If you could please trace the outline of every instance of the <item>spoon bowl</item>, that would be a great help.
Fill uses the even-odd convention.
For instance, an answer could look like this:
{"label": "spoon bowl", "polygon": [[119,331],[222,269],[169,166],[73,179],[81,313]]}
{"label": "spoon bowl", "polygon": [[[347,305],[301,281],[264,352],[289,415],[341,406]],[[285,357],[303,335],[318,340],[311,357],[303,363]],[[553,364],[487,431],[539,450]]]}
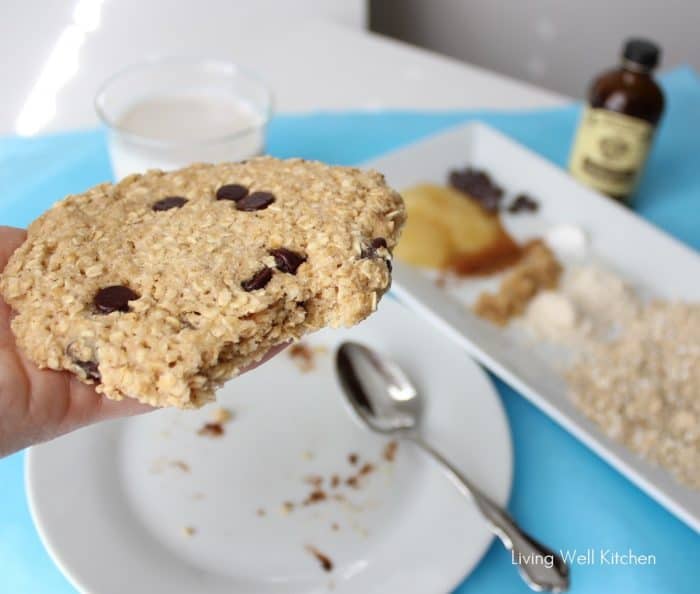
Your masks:
{"label": "spoon bowl", "polygon": [[422,410],[422,402],[417,390],[399,366],[391,361],[378,355],[370,349],[361,344],[353,342],[344,342],[338,349],[336,356],[336,369],[351,410],[363,425],[367,425],[375,431],[386,434],[397,432],[409,433],[417,431]]}

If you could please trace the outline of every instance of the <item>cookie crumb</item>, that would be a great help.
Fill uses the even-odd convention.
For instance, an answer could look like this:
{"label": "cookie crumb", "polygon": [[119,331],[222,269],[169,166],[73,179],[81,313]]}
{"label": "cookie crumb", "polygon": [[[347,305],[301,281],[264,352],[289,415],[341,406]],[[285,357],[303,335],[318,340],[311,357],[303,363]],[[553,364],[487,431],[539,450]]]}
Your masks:
{"label": "cookie crumb", "polygon": [[314,454],[310,451],[304,451],[302,454],[302,458],[307,461],[310,461],[314,459]]}
{"label": "cookie crumb", "polygon": [[330,481],[330,485],[333,489],[338,487],[340,483],[340,479],[339,475],[335,474],[331,477]]}
{"label": "cookie crumb", "polygon": [[394,462],[396,454],[398,447],[398,442],[395,440],[391,440],[393,441],[388,442],[385,447],[383,451],[383,458],[388,462]]}
{"label": "cookie crumb", "polygon": [[190,467],[188,464],[181,460],[173,460],[170,464],[174,467],[179,469],[180,470],[185,473],[190,473]]}
{"label": "cookie crumb", "polygon": [[266,510],[263,508],[258,508],[256,511],[256,515],[260,517],[262,517],[266,516]]}
{"label": "cookie crumb", "polygon": [[310,475],[304,478],[304,482],[318,488],[323,484],[323,477],[322,477],[318,475]]}
{"label": "cookie crumb", "polygon": [[328,498],[324,491],[320,489],[315,489],[317,490],[312,491],[302,503],[302,504],[306,506],[324,501]]}
{"label": "cookie crumb", "polygon": [[360,479],[374,472],[375,468],[374,464],[367,462],[362,465],[357,471],[356,474],[350,476],[345,479],[345,484],[350,487],[356,489],[360,487]]}
{"label": "cookie crumb", "polygon": [[374,465],[370,463],[365,463],[360,469],[358,472],[358,477],[365,476],[369,474],[374,471]]}
{"label": "cookie crumb", "polygon": [[158,458],[152,462],[150,469],[150,474],[159,474],[164,471],[168,467],[175,468],[185,473],[190,473],[190,466],[185,462],[181,460],[168,460],[165,458]]}
{"label": "cookie crumb", "polygon": [[299,342],[289,347],[288,352],[289,355],[302,373],[306,373],[312,371],[315,367],[314,352],[305,342]]}
{"label": "cookie crumb", "polygon": [[282,503],[281,508],[281,512],[284,516],[289,514],[294,510],[295,506],[293,502],[289,501],[286,501]]}
{"label": "cookie crumb", "polygon": [[188,526],[184,526],[182,530],[184,535],[187,537],[191,537],[195,535],[197,531],[196,528],[190,525],[186,525]]}
{"label": "cookie crumb", "polygon": [[219,423],[206,422],[196,433],[201,436],[212,437],[221,437],[224,433],[224,427]]}
{"label": "cookie crumb", "polygon": [[316,558],[320,563],[323,570],[330,573],[333,569],[333,563],[331,559],[326,555],[321,552],[315,547],[311,545],[306,545],[306,550],[316,557]]}
{"label": "cookie crumb", "polygon": [[350,453],[348,456],[348,462],[352,465],[356,465],[358,462],[359,458],[357,454],[355,453]]}
{"label": "cookie crumb", "polygon": [[331,530],[334,531],[338,531],[340,527],[339,527],[338,523],[334,522],[331,525]]}
{"label": "cookie crumb", "polygon": [[232,421],[235,417],[233,411],[227,408],[223,407],[219,407],[214,410],[212,416],[212,422],[216,424],[223,425]]}

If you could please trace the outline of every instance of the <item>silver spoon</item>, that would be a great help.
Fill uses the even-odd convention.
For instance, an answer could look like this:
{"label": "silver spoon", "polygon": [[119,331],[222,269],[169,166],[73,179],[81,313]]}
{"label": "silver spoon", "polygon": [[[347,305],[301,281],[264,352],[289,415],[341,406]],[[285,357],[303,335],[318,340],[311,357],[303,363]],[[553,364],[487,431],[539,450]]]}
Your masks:
{"label": "silver spoon", "polygon": [[421,415],[421,400],[416,389],[398,366],[363,345],[352,342],[344,342],[336,352],[336,369],[347,400],[359,419],[372,430],[412,441],[439,462],[448,477],[463,495],[471,497],[494,533],[512,554],[512,558],[518,563],[520,573],[524,580],[534,591],[566,592],[569,587],[569,569],[562,557],[524,533],[503,508],[496,504],[437,451],[422,439],[419,433],[419,422]]}

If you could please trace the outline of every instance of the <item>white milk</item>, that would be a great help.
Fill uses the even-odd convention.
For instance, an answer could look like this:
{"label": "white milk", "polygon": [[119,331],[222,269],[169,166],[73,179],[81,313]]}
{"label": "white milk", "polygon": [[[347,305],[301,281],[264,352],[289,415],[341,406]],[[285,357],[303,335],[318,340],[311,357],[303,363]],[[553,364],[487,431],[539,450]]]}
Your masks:
{"label": "white milk", "polygon": [[212,94],[191,94],[154,97],[135,102],[126,109],[117,120],[117,126],[110,134],[110,153],[116,179],[155,168],[166,170],[176,169],[196,162],[238,161],[260,154],[264,147],[264,118],[251,107],[228,96]]}

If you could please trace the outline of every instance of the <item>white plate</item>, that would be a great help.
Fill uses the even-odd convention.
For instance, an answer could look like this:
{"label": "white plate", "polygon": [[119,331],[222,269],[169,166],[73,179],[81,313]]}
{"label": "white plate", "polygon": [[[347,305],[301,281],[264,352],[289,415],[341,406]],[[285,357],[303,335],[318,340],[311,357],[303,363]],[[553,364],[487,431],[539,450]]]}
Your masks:
{"label": "white plate", "polygon": [[[541,204],[537,215],[506,216],[506,226],[517,238],[525,238],[559,225],[574,224],[588,234],[592,256],[603,260],[643,292],[661,297],[700,301],[700,257],[690,249],[646,222],[627,209],[577,183],[562,170],[501,134],[482,124],[469,124],[432,137],[367,164],[385,173],[390,184],[400,189],[422,182],[445,183],[449,169],[467,164],[488,170],[511,194],[523,191],[534,195]],[[544,411],[687,524],[700,532],[700,494],[679,484],[665,471],[646,462],[624,447],[608,438],[579,412],[567,398],[567,388],[561,373],[544,357],[539,357],[511,335],[476,317],[465,306],[474,296],[479,283],[470,280],[450,294],[438,289],[427,275],[415,268],[394,263],[394,289],[399,298],[444,331],[481,362],[508,382]]]}
{"label": "white plate", "polygon": [[[346,412],[334,373],[333,350],[341,340],[355,339],[391,355],[407,370],[426,399],[425,435],[500,503],[507,501],[512,478],[511,436],[499,398],[482,370],[450,341],[397,302],[386,297],[375,315],[352,330],[318,332],[307,343],[328,347],[328,353],[316,355],[317,369],[302,374],[286,353],[229,384],[219,393],[219,401],[237,414],[220,439],[197,436],[197,430],[212,414],[212,406],[196,411],[165,410],[124,421],[94,426],[30,450],[27,459],[27,482],[31,512],[46,548],[77,589],[98,594],[287,593],[443,593],[453,588],[476,565],[492,538],[471,502],[461,498],[433,463],[407,444],[401,444],[392,464],[380,455],[388,440],[361,429]],[[352,451],[378,467],[357,491],[347,486],[327,492],[343,492],[351,503],[323,502],[282,514],[283,501],[301,502],[313,488],[302,480],[309,475],[348,475],[354,471],[347,458]],[[336,568],[327,574],[304,546],[313,545],[331,558]],[[169,462],[182,461],[190,466],[189,474]],[[183,527],[192,526],[197,533],[186,537]]]}

